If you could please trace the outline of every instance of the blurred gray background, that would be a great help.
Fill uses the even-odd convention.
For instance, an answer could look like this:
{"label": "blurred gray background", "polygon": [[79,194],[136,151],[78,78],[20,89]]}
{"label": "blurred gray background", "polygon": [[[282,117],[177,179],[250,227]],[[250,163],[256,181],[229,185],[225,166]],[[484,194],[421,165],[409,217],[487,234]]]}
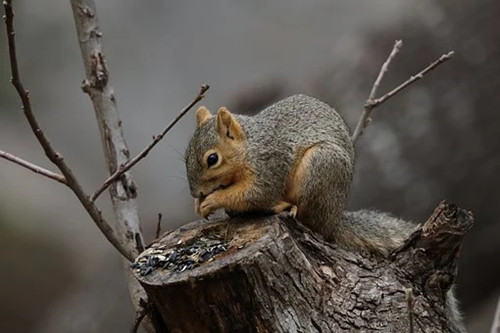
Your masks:
{"label": "blurred gray background", "polygon": [[[357,168],[350,203],[351,208],[376,208],[416,221],[424,221],[442,198],[474,211],[476,225],[465,241],[459,265],[458,291],[471,333],[488,331],[500,290],[500,227],[497,222],[500,179],[500,116],[497,109],[500,104],[499,30],[500,2],[492,0],[474,1],[459,0],[419,1],[378,0],[240,1],[149,1],[109,0],[98,2],[106,58],[130,150],[136,154],[195,96],[202,82],[212,85],[203,104],[214,110],[224,104],[236,112],[253,112],[282,97],[299,92],[315,95],[338,108],[353,128],[379,69],[391,49],[395,39],[402,38],[405,43],[379,90],[382,94],[452,48],[456,51],[456,57],[375,111],[373,124],[359,140]],[[5,332],[128,332],[134,318],[119,258],[66,187],[0,159],[0,329]],[[90,99],[79,90],[84,74],[69,1],[15,1],[19,63],[24,84],[30,89],[35,111],[48,137],[69,163],[89,193],[107,177]],[[158,213],[164,213],[164,231],[195,219],[184,173],[182,155],[194,127],[194,112],[189,113],[133,171],[138,187],[142,226],[148,241],[153,237]],[[29,130],[9,81],[10,74],[4,24],[0,28],[0,148],[53,170]],[[107,216],[112,219],[107,194],[98,199]]]}

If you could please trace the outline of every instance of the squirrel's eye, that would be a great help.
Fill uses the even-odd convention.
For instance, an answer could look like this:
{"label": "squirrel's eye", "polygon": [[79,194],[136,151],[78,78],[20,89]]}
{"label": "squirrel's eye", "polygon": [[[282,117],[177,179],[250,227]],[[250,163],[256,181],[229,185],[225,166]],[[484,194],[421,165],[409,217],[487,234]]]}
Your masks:
{"label": "squirrel's eye", "polygon": [[207,158],[207,166],[210,167],[214,165],[218,162],[219,158],[217,154],[218,153],[211,153]]}

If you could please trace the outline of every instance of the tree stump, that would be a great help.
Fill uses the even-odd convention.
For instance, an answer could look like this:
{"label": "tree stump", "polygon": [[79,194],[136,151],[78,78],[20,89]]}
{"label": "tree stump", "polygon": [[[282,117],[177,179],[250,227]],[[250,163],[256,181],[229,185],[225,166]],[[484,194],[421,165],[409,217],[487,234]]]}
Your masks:
{"label": "tree stump", "polygon": [[451,287],[455,278],[458,253],[463,237],[473,224],[472,214],[446,202],[442,202],[428,220],[388,259],[363,252],[355,253],[326,242],[293,219],[284,215],[236,217],[197,221],[168,233],[159,239],[138,257],[133,267],[137,278],[146,291],[167,332],[411,332],[410,327],[415,327],[415,332],[452,332],[456,329],[446,316],[446,293]]}

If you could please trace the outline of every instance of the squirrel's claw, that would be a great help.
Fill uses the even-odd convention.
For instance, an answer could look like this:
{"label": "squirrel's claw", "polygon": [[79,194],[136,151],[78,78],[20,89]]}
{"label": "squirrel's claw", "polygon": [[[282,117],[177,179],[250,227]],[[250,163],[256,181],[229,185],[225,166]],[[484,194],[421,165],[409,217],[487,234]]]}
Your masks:
{"label": "squirrel's claw", "polygon": [[200,206],[200,199],[198,198],[194,198],[194,205],[195,213],[199,215],[201,215]]}
{"label": "squirrel's claw", "polygon": [[214,192],[206,197],[202,200],[198,199],[195,199],[195,205],[197,205],[197,213],[203,217],[204,219],[214,211],[220,207],[214,195]]}
{"label": "squirrel's claw", "polygon": [[195,210],[196,214],[200,215],[201,217],[205,218],[211,213],[211,209],[207,209],[206,205],[202,205],[205,201],[198,198],[195,198],[194,201]]}

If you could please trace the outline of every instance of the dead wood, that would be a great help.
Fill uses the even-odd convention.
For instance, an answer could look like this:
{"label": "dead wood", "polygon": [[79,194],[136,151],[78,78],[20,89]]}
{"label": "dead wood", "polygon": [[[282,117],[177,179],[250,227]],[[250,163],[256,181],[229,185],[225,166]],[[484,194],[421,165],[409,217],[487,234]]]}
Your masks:
{"label": "dead wood", "polygon": [[[169,332],[368,332],[379,330],[386,332],[409,332],[410,318],[415,321],[416,332],[451,332],[452,328],[446,317],[444,308],[446,291],[451,287],[455,277],[457,257],[462,239],[473,223],[472,214],[444,201],[436,209],[430,218],[388,260],[366,253],[354,253],[325,242],[288,216],[250,216],[196,221],[165,235],[139,256],[135,269],[137,278],[160,313]],[[205,262],[198,263],[203,244],[214,245],[207,240],[218,239],[216,247],[223,250]],[[178,259],[184,249],[196,254],[187,261]],[[409,302],[407,295],[410,287],[412,298]],[[409,303],[412,313],[409,317]]]}

